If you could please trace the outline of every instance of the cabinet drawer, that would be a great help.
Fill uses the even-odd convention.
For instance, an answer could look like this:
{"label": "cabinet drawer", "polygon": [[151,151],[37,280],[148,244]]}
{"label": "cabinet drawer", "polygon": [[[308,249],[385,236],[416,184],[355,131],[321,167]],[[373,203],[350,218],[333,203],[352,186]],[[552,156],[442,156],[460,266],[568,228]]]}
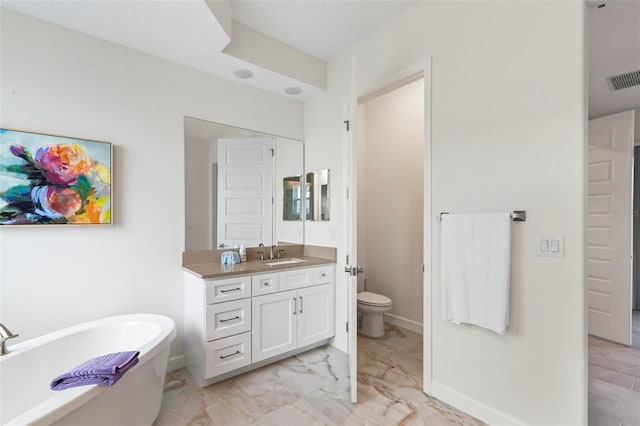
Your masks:
{"label": "cabinet drawer", "polygon": [[216,304],[206,306],[206,340],[209,341],[226,337],[251,330],[251,299],[248,298],[239,300]]}
{"label": "cabinet drawer", "polygon": [[333,272],[333,265],[327,265],[323,266],[314,268],[314,274],[315,284],[322,284],[331,283],[334,281]]}
{"label": "cabinet drawer", "polygon": [[315,274],[314,276],[315,268],[304,268],[302,269],[287,270],[285,271],[279,272],[278,283],[279,291],[285,291],[314,285]]}
{"label": "cabinet drawer", "polygon": [[251,364],[251,332],[241,334],[210,342],[205,345],[205,378],[210,378]]}
{"label": "cabinet drawer", "polygon": [[206,281],[206,304],[211,304],[249,297],[251,296],[251,276],[239,276],[230,278],[218,280],[210,280]]}
{"label": "cabinet drawer", "polygon": [[266,274],[254,275],[252,277],[252,296],[257,296],[265,294],[273,293],[278,291],[278,273],[270,273]]}

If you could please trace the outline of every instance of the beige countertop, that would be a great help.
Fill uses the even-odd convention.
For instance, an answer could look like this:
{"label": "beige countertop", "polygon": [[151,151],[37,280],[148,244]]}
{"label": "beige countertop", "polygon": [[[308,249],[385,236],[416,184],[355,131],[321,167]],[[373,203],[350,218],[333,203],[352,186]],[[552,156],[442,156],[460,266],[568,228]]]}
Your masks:
{"label": "beige countertop", "polygon": [[297,256],[294,258],[304,260],[304,262],[289,264],[283,264],[270,266],[266,264],[273,261],[268,260],[262,261],[253,260],[232,265],[228,265],[217,263],[203,263],[183,266],[183,270],[203,279],[216,278],[223,278],[227,276],[260,273],[266,273],[279,270],[300,268],[328,264],[335,264],[335,260],[305,256]]}

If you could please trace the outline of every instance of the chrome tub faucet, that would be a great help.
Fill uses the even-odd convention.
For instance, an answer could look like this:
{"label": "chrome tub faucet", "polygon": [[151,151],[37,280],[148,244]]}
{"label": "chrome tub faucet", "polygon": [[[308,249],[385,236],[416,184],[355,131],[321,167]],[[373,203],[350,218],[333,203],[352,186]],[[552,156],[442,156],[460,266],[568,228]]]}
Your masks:
{"label": "chrome tub faucet", "polygon": [[3,355],[7,354],[8,352],[6,348],[6,341],[8,340],[19,336],[19,334],[14,334],[10,331],[2,324],[0,322],[0,356]]}

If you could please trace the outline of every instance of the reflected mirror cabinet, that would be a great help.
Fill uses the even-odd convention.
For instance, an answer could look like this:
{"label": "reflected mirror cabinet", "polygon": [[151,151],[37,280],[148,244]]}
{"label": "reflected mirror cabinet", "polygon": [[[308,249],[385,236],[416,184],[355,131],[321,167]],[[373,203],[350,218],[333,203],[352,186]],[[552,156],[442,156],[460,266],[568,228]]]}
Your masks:
{"label": "reflected mirror cabinet", "polygon": [[[304,142],[185,116],[185,250],[202,250],[234,247],[242,241],[248,247],[256,247],[261,243],[266,245],[304,244],[304,220],[326,221],[330,219],[329,169],[304,174]],[[305,181],[302,187],[302,175]]]}

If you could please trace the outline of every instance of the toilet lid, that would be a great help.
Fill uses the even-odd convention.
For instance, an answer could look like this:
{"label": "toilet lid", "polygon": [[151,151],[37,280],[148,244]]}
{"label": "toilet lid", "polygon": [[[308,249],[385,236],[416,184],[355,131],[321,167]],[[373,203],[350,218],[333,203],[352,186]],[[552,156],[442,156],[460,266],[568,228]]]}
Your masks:
{"label": "toilet lid", "polygon": [[357,294],[357,302],[365,304],[375,306],[384,306],[391,305],[392,302],[390,298],[382,295],[370,292],[364,291],[366,292],[361,292]]}

